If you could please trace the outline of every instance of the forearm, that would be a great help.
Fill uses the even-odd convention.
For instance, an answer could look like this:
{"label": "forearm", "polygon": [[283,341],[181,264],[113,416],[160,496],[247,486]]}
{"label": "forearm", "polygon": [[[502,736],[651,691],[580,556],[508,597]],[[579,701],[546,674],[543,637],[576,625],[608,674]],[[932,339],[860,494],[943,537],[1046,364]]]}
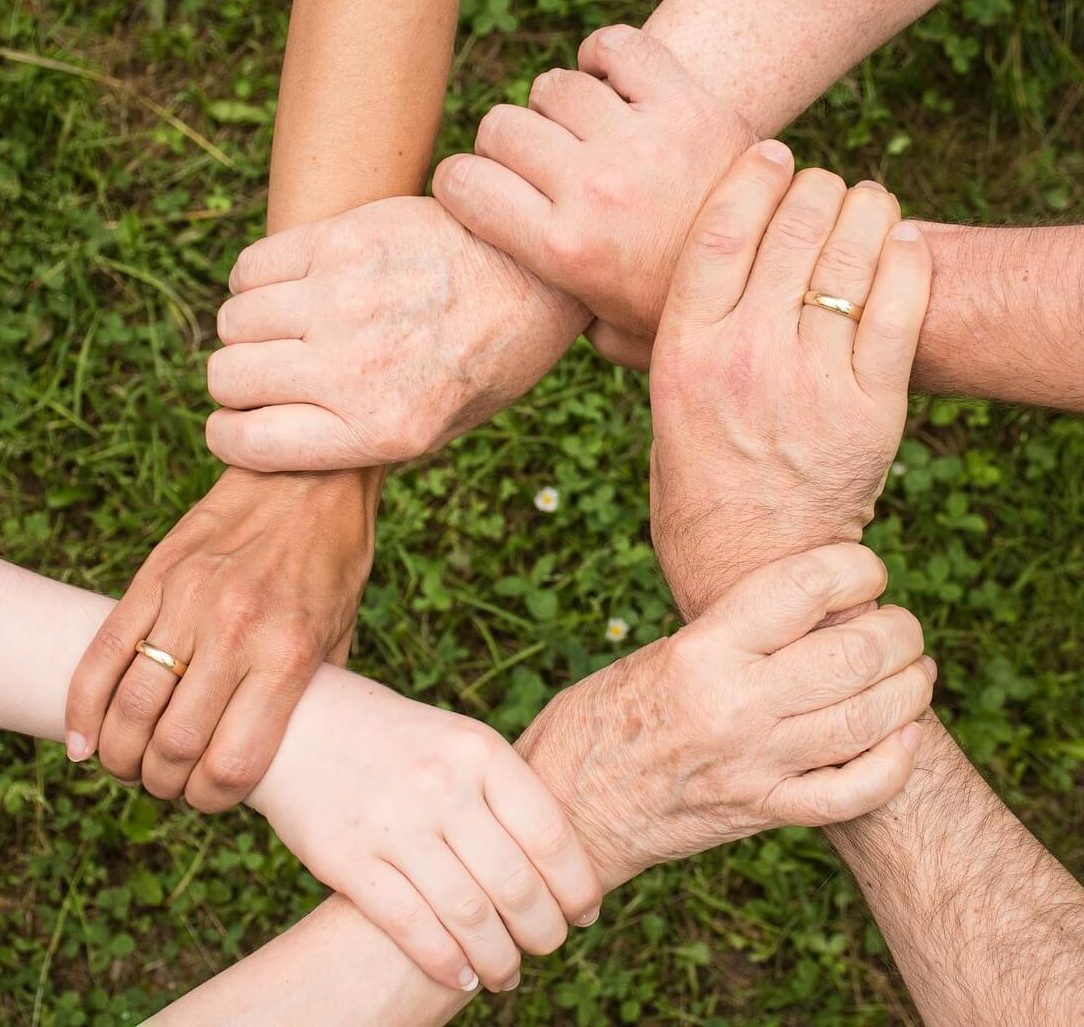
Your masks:
{"label": "forearm", "polygon": [[701,83],[749,121],[759,136],[774,135],[811,104],[828,87],[862,59],[934,6],[936,0],[893,0],[872,5],[848,0],[816,0],[799,4],[783,0],[664,0],[643,27],[664,42]]}
{"label": "forearm", "polygon": [[916,771],[901,795],[877,812],[825,831],[856,877],[926,1023],[932,1027],[989,1024],[1070,1024],[1084,1018],[1084,993],[1080,975],[1084,960],[1084,890],[993,793],[931,712],[927,717]]}
{"label": "forearm", "polygon": [[271,169],[268,221],[269,232],[321,219],[377,199],[419,193],[424,185],[442,109],[458,11],[457,0],[405,0],[388,6],[371,0],[294,0],[281,82]]}
{"label": "forearm", "polygon": [[1084,409],[1084,226],[1040,228],[981,228],[926,223],[921,226],[935,256],[932,300],[917,354],[913,383],[916,388],[937,393],[960,393],[1080,411]]}

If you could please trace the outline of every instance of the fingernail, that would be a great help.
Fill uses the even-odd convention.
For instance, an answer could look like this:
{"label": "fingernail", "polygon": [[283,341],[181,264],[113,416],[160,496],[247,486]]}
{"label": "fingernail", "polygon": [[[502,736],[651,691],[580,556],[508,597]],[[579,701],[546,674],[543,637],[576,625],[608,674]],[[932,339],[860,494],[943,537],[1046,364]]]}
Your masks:
{"label": "fingernail", "polygon": [[519,986],[521,978],[520,972],[518,971],[502,985],[500,990],[503,992],[511,991]]}
{"label": "fingernail", "polygon": [[790,165],[792,158],[791,151],[784,143],[775,139],[770,139],[762,142],[758,145],[758,151],[761,156],[774,163],[781,165]]}
{"label": "fingernail", "polygon": [[901,743],[906,750],[912,754],[916,752],[919,747],[921,736],[921,729],[917,723],[910,723],[901,730],[900,737]]}
{"label": "fingernail", "polygon": [[584,928],[591,926],[599,919],[600,913],[600,908],[596,907],[577,918],[574,922],[576,926]]}
{"label": "fingernail", "polygon": [[864,180],[856,184],[856,188],[861,188],[874,190],[883,192],[887,191],[882,184],[874,180]]}
{"label": "fingernail", "polygon": [[69,759],[74,762],[79,762],[85,760],[90,754],[87,739],[81,734],[77,732],[68,732],[66,736],[66,746]]}
{"label": "fingernail", "polygon": [[917,226],[912,223],[907,221],[903,221],[894,226],[889,234],[889,238],[900,241],[914,242],[921,238],[921,234]]}
{"label": "fingernail", "polygon": [[472,992],[477,989],[480,983],[478,975],[469,967],[465,967],[459,974],[457,979],[460,989],[465,992]]}

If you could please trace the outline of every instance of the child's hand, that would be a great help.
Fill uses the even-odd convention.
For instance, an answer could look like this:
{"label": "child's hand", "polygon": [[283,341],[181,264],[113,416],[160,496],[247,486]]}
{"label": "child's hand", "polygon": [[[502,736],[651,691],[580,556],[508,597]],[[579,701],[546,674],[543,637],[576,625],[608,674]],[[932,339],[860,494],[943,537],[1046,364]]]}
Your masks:
{"label": "child's hand", "polygon": [[620,25],[599,30],[582,43],[579,56],[580,72],[556,69],[539,76],[532,89],[529,109],[503,104],[492,109],[479,124],[475,155],[455,155],[441,164],[433,181],[434,196],[472,232],[506,252],[548,282],[580,299],[600,318],[589,333],[604,357],[645,369],[671,277],[687,231],[710,188],[754,139],[751,127],[693,80],[663,43],[638,30]]}
{"label": "child's hand", "polygon": [[471,991],[480,983],[494,992],[517,985],[521,949],[533,954],[550,953],[565,940],[568,922],[586,923],[595,918],[602,896],[596,872],[557,801],[509,745],[482,723],[401,697],[383,686],[325,666],[303,696],[272,767],[249,800],[318,879],[348,897],[439,983]]}

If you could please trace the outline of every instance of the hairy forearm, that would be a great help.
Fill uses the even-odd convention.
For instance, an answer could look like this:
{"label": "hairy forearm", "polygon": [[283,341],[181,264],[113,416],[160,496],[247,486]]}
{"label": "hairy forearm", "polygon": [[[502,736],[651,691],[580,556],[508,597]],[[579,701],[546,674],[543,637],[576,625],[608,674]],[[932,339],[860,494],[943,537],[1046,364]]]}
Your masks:
{"label": "hairy forearm", "polygon": [[812,103],[829,86],[853,66],[935,5],[936,0],[896,0],[875,4],[844,0],[811,0],[798,4],[784,0],[665,0],[643,26],[663,41],[702,84],[745,118],[762,137],[775,134]]}
{"label": "hairy forearm", "polygon": [[1068,1024],[1084,1021],[1084,889],[1030,833],[990,789],[931,712],[925,719],[917,769],[900,796],[876,813],[825,831],[856,877],[926,1023],[932,1027],[967,1027],[971,1025]]}
{"label": "hairy forearm", "polygon": [[404,0],[390,5],[368,0],[294,0],[281,84],[272,159],[268,217],[269,232],[314,221],[377,199],[419,193],[424,185],[442,109],[458,11],[456,0]]}
{"label": "hairy forearm", "polygon": [[1033,228],[982,228],[925,223],[921,226],[934,255],[933,295],[916,358],[914,386],[935,393],[960,393],[1079,411],[1084,410],[1084,226]]}

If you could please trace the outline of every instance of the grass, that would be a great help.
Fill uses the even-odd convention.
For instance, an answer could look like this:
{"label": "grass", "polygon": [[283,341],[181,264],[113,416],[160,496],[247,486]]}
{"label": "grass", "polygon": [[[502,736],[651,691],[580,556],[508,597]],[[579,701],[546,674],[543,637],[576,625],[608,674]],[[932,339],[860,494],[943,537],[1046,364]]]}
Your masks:
{"label": "grass", "polygon": [[[15,0],[0,17],[0,556],[86,587],[117,593],[157,540],[219,473],[202,446],[203,369],[227,272],[239,248],[260,234],[277,73],[287,16],[285,1]],[[646,538],[649,425],[642,378],[604,365],[583,344],[527,398],[442,454],[395,477],[386,493],[375,574],[361,613],[352,666],[418,695],[518,731],[556,689],[676,625]],[[968,400],[919,398],[870,541],[891,564],[894,598],[912,605],[943,668],[938,705],[981,769],[1043,841],[1078,874],[1084,870],[1084,703],[1080,643],[1084,635],[1084,421]],[[257,946],[319,901],[322,891],[254,816],[242,811],[211,819],[121,789],[95,770],[68,766],[59,747],[0,735],[0,1022],[15,1024],[131,1024]],[[816,833],[788,829],[644,875],[609,900],[600,925],[577,935],[560,956],[531,963],[519,994],[474,1003],[463,1024],[877,1025],[918,1023],[853,884]],[[831,90],[787,135],[804,161],[886,181],[913,215],[996,224],[1084,220],[1084,24],[1076,4],[1049,0],[966,0],[948,3]],[[468,147],[477,118],[495,101],[523,101],[534,73],[572,58],[581,36],[606,21],[642,19],[649,5],[628,0],[467,0],[440,153]],[[560,509],[546,516],[531,501],[543,485],[560,489]],[[633,630],[617,647],[603,637],[608,617],[623,616]]]}

